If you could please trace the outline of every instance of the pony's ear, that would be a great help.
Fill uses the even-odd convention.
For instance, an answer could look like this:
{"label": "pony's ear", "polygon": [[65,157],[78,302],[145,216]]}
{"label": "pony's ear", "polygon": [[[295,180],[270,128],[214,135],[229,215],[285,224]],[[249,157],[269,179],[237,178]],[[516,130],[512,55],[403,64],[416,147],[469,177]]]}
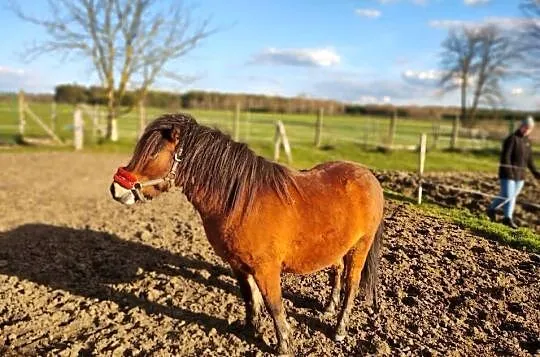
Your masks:
{"label": "pony's ear", "polygon": [[170,141],[176,145],[180,140],[180,129],[176,126],[172,126],[172,128],[166,131],[166,138]]}

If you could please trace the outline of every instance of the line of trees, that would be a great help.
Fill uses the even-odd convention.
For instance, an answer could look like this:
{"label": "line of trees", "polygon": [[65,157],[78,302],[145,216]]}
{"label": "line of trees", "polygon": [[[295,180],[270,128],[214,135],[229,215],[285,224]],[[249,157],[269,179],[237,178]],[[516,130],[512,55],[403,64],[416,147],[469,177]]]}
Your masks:
{"label": "line of trees", "polygon": [[[233,110],[238,103],[243,110],[249,110],[253,112],[296,113],[316,113],[321,107],[328,115],[345,113],[345,105],[337,101],[300,97],[288,98],[284,97],[246,94],[239,94],[199,91],[191,91],[181,94],[163,91],[147,91],[144,104],[150,107],[158,107],[173,110],[181,108],[190,109],[196,109]],[[107,101],[107,92],[105,88],[93,86],[87,87],[75,84],[63,84],[56,86],[54,98],[58,103],[84,103],[106,105]],[[132,91],[126,91],[122,97],[121,106],[131,106],[137,102],[137,93]]]}
{"label": "line of trees", "polygon": [[[451,107],[423,106],[364,105],[348,104],[336,101],[301,97],[287,97],[196,91],[190,91],[183,94],[163,91],[147,91],[145,106],[161,108],[168,111],[198,109],[221,110],[234,110],[238,102],[243,111],[275,113],[295,113],[314,114],[318,112],[319,108],[323,108],[325,114],[330,115],[344,114],[353,115],[367,115],[383,117],[388,117],[396,114],[400,117],[423,118],[434,118],[438,116],[445,118],[459,113],[459,109]],[[106,105],[107,101],[105,89],[93,86],[87,87],[75,84],[64,84],[56,86],[54,98],[57,102],[74,104],[82,103]],[[475,115],[478,120],[505,119],[519,119],[530,113],[505,109],[496,111],[479,107]],[[136,94],[128,91],[123,97],[124,105],[129,106],[136,100]]]}

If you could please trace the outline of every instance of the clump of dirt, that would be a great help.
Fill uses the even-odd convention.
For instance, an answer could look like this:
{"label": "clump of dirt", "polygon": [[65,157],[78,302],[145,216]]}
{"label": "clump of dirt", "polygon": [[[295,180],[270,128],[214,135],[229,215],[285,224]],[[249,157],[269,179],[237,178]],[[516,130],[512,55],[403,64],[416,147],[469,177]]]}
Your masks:
{"label": "clump of dirt", "polygon": [[[54,356],[95,355],[270,356],[275,342],[272,323],[266,315],[261,339],[242,328],[244,313],[237,284],[227,266],[214,254],[205,237],[198,215],[179,192],[166,194],[147,204],[125,208],[109,198],[108,186],[117,166],[127,161],[125,156],[58,153],[0,155],[0,212],[0,333],[0,355],[32,355]],[[386,230],[381,259],[381,272],[379,292],[381,310],[377,315],[359,295],[352,313],[348,337],[340,344],[332,340],[336,316],[325,316],[320,312],[330,293],[326,271],[301,277],[289,275],[283,277],[284,299],[293,333],[295,355],[346,356],[370,354],[383,355],[508,355],[525,356],[540,352],[539,328],[540,324],[540,257],[484,239],[447,222],[420,214],[406,205],[388,201],[385,218]]]}
{"label": "clump of dirt", "polygon": [[[475,212],[485,213],[492,199],[486,195],[499,195],[499,182],[496,174],[451,172],[449,173],[430,173],[423,176],[423,194],[427,199],[446,206],[455,207],[463,207]],[[523,190],[518,197],[514,215],[515,221],[521,226],[526,226],[540,233],[540,182],[529,175],[526,180]],[[418,175],[407,172],[385,171],[378,171],[377,176],[384,187],[411,197],[415,197],[419,181]],[[465,191],[476,191],[484,193],[484,195]],[[502,210],[499,214],[499,219],[502,219]],[[464,191],[460,191],[454,188],[458,188]]]}

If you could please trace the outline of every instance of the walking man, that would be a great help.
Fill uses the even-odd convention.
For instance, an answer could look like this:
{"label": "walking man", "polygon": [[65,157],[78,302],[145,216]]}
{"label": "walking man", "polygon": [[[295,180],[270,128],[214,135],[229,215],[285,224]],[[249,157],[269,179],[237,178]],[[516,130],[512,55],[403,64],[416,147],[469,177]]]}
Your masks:
{"label": "walking man", "polygon": [[528,138],[534,127],[534,121],[532,116],[529,116],[522,121],[519,129],[509,136],[504,140],[500,160],[499,170],[500,190],[500,197],[493,200],[487,211],[487,214],[491,221],[495,221],[496,210],[502,206],[503,207],[504,217],[502,223],[512,228],[518,227],[513,220],[513,213],[517,196],[518,196],[524,184],[525,173],[527,166],[531,171],[536,179],[540,179],[540,173],[534,163],[532,152],[531,144]]}

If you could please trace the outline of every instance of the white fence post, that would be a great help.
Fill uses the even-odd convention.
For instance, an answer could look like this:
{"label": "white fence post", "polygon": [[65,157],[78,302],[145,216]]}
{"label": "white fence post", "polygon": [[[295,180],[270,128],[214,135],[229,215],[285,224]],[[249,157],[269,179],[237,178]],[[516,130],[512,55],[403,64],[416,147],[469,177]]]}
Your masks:
{"label": "white fence post", "polygon": [[290,146],[283,123],[279,120],[276,124],[276,130],[274,140],[274,159],[276,162],[279,158],[281,145],[283,145],[287,158],[289,164],[292,163],[292,155]]}
{"label": "white fence post", "polygon": [[18,101],[19,121],[19,133],[21,140],[23,140],[25,129],[26,124],[24,112],[25,107],[24,96],[24,92],[20,89],[18,96]]}
{"label": "white fence post", "polygon": [[75,109],[74,114],[74,121],[73,125],[74,135],[74,144],[75,150],[82,150],[83,148],[84,133],[83,126],[84,125],[83,120],[82,111],[81,109],[78,105]]}
{"label": "white fence post", "polygon": [[420,137],[419,164],[419,179],[418,194],[417,203],[420,204],[422,203],[422,178],[424,170],[426,152],[427,136],[424,132]]}
{"label": "white fence post", "polygon": [[56,130],[57,112],[57,106],[55,101],[51,102],[51,129],[54,133]]}

